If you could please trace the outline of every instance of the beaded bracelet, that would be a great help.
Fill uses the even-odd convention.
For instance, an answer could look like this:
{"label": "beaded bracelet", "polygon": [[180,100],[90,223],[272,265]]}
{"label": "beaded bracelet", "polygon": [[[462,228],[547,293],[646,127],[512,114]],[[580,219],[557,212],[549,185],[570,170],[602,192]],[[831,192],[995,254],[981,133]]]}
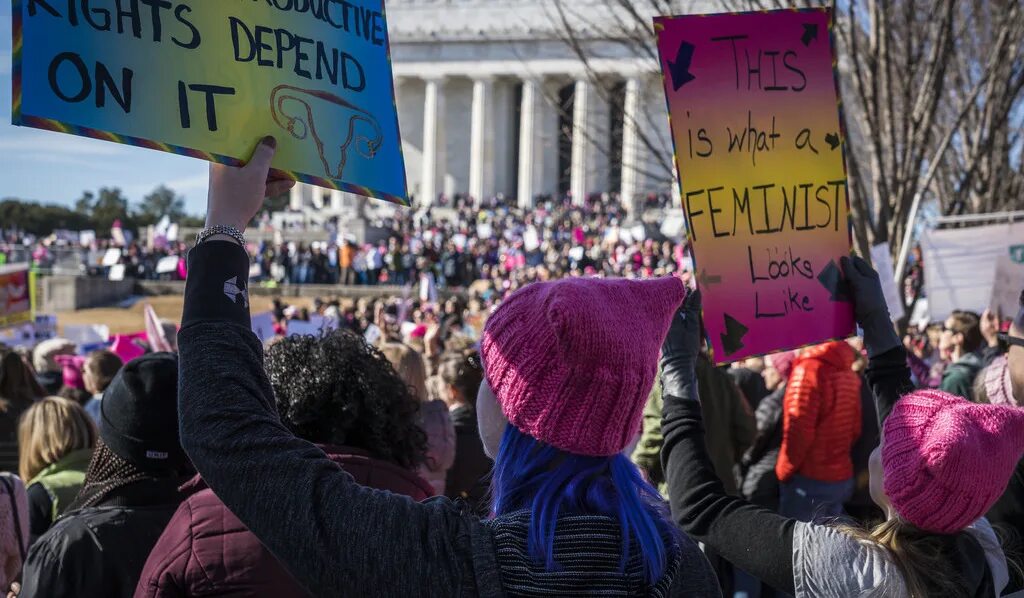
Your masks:
{"label": "beaded bracelet", "polygon": [[242,247],[246,247],[246,241],[243,233],[233,226],[223,225],[214,225],[203,230],[196,236],[196,245],[200,244],[212,236],[220,234],[229,236],[236,240]]}

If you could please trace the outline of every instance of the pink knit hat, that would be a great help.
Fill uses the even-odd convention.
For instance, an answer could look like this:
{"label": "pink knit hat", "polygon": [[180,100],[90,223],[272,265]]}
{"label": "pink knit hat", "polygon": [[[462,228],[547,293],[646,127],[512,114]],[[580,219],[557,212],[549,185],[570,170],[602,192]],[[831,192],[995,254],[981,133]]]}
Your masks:
{"label": "pink knit hat", "polygon": [[1010,406],[975,404],[956,396],[936,390],[922,390],[910,394],[898,401],[884,424],[882,456],[885,492],[895,510],[903,519],[926,531],[943,534],[959,532],[984,515],[1002,494],[1024,451],[1024,409]]}
{"label": "pink knit hat", "polygon": [[986,393],[989,403],[999,405],[1009,405],[1016,406],[1018,403],[1013,395],[1012,382],[1009,371],[1007,356],[1005,354],[996,358],[983,372]]}
{"label": "pink knit hat", "polygon": [[85,357],[74,355],[59,355],[54,358],[62,369],[62,380],[64,386],[81,390],[85,390],[83,374],[83,368],[85,361]]}
{"label": "pink knit hat", "polygon": [[788,380],[799,352],[800,351],[786,351],[765,356],[765,360],[768,366],[776,370],[783,379]]}
{"label": "pink knit hat", "polygon": [[677,277],[643,281],[571,278],[552,282],[534,283],[510,295],[489,318],[482,335],[481,350],[486,378],[510,424],[536,439],[573,454],[592,456],[611,456],[623,450],[634,438],[639,428],[642,410],[652,388],[661,346],[673,317],[685,295],[685,287]]}

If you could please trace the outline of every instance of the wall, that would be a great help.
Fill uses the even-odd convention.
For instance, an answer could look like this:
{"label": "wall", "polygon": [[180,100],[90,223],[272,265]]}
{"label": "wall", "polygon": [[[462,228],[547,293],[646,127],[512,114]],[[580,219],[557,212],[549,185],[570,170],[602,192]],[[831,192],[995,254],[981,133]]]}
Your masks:
{"label": "wall", "polygon": [[50,276],[40,278],[41,299],[38,310],[45,313],[52,313],[115,304],[128,298],[134,293],[135,280],[110,281],[105,278],[77,276]]}

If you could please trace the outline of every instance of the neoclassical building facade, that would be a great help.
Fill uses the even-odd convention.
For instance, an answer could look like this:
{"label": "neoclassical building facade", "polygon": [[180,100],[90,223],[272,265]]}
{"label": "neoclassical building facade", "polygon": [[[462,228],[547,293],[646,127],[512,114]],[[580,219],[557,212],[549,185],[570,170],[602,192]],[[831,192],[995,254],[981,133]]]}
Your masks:
{"label": "neoclassical building facade", "polygon": [[[502,195],[530,207],[538,196],[569,194],[579,202],[592,193],[617,192],[627,203],[650,192],[672,192],[672,146],[657,60],[634,41],[636,20],[617,11],[612,0],[448,0],[386,0],[398,110],[410,193],[416,205],[429,205],[439,197],[464,193],[477,198]],[[342,194],[301,186],[293,192],[292,207],[312,206],[340,210],[353,199]],[[708,12],[721,8],[716,1],[691,0],[688,12]],[[583,48],[588,60],[583,62],[573,44]]]}

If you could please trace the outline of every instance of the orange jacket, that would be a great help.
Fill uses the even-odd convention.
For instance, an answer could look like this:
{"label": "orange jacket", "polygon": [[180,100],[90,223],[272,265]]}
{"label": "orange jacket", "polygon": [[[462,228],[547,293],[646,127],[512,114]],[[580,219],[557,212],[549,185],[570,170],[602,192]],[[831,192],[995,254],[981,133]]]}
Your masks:
{"label": "orange jacket", "polygon": [[851,449],[861,433],[860,377],[851,369],[856,357],[854,351],[846,342],[836,341],[809,348],[797,359],[784,395],[783,438],[776,467],[776,473],[780,481],[787,481],[797,474],[817,481],[834,482],[850,479],[853,475]]}

